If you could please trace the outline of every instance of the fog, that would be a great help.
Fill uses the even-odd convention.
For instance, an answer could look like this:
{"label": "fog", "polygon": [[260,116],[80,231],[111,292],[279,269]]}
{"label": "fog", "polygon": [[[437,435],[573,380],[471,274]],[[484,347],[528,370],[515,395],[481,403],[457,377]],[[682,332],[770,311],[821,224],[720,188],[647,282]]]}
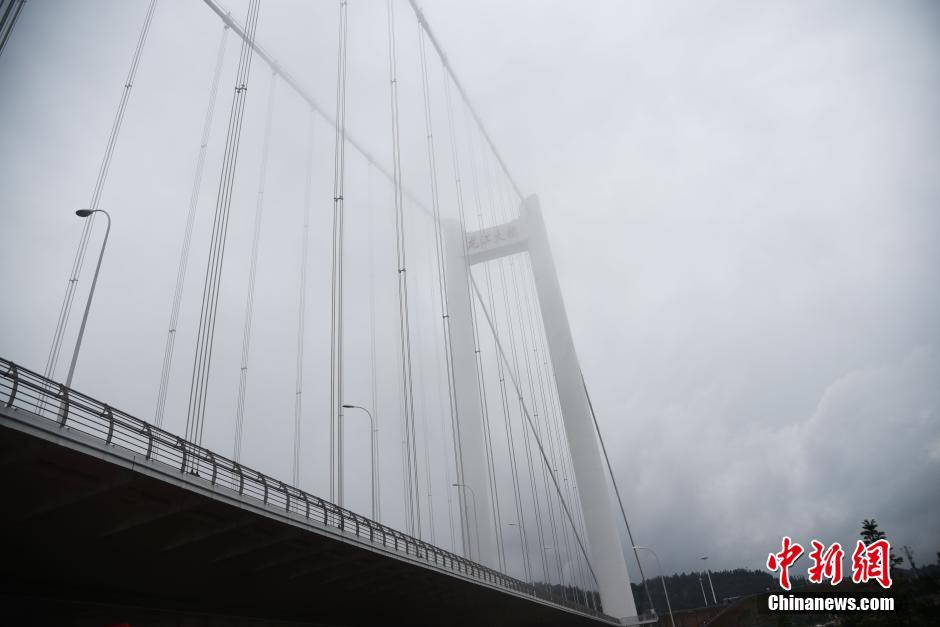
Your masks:
{"label": "fog", "polygon": [[[637,542],[657,549],[667,573],[700,569],[703,554],[712,568],[760,567],[783,535],[853,545],[863,518],[876,518],[893,543],[912,547],[916,560],[931,563],[940,547],[940,251],[940,7],[915,1],[576,3],[427,0],[421,6],[523,194],[539,194],[581,364]],[[0,138],[0,355],[42,373],[82,224],[73,210],[87,206],[146,6],[145,1],[28,2],[0,62]],[[145,419],[152,420],[193,173],[222,23],[202,2],[163,0],[157,8],[101,203],[114,221],[73,387]],[[308,105],[277,81],[255,296],[243,462],[279,477],[290,477]],[[393,192],[388,180],[347,147],[345,273],[345,401],[372,406],[370,308],[374,316],[382,521],[403,529],[401,386]],[[426,538],[448,549],[460,545],[450,526],[455,497],[440,314],[416,22],[407,2],[396,2],[403,182],[414,196],[405,200],[419,457]],[[270,71],[256,56],[252,67],[223,277],[204,444],[226,455],[231,453],[252,232]],[[334,129],[316,115],[305,318],[301,486],[327,497]],[[466,209],[488,227],[518,212],[518,200],[463,107],[456,107],[458,170],[452,161],[440,63],[428,50],[440,213],[457,217],[456,177],[464,179]],[[184,431],[198,315],[239,43],[230,35],[200,194],[164,424],[176,434]],[[257,39],[332,114],[336,87],[337,3],[262,2]],[[349,3],[347,129],[387,166],[392,161],[385,4]],[[347,507],[369,515],[368,430],[362,416],[347,414]],[[492,335],[480,328],[500,481],[509,477]],[[55,378],[63,381],[92,269],[87,263]],[[514,532],[505,531],[509,571],[523,574]],[[504,327],[525,325],[501,305],[494,313]],[[499,495],[504,525],[513,520],[511,492]],[[232,1],[225,6],[241,21],[248,3]],[[97,224],[89,251],[100,250],[103,223]]]}

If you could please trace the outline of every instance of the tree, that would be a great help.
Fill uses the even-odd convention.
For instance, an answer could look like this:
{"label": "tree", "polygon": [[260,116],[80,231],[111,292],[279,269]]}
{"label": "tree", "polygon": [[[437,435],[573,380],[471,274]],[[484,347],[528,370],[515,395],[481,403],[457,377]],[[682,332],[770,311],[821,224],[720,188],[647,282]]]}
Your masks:
{"label": "tree", "polygon": [[861,536],[866,545],[874,542],[878,540],[886,538],[886,534],[882,531],[878,529],[878,522],[874,519],[865,519],[862,523],[862,529]]}
{"label": "tree", "polygon": [[[862,523],[862,529],[860,536],[866,545],[870,544],[878,540],[886,539],[886,534],[878,528],[878,522],[874,519],[865,519]],[[902,558],[896,556],[892,547],[890,555],[890,566],[893,568],[899,565],[903,562]]]}

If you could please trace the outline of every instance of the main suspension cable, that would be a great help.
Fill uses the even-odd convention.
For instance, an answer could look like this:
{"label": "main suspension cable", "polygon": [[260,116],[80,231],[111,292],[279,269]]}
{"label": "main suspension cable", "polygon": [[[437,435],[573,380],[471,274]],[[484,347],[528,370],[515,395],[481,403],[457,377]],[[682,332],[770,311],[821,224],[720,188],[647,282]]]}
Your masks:
{"label": "main suspension cable", "polygon": [[158,391],[154,423],[160,428],[163,424],[166,399],[177,331],[178,320],[189,257],[191,241],[199,195],[201,190],[207,149],[214,115],[229,29],[226,24],[223,29],[217,52],[215,67],[211,83],[210,92],[196,164],[178,267],[176,285],[171,307],[170,319]]}
{"label": "main suspension cable", "polygon": [[205,418],[209,376],[225,248],[242,126],[252,55],[252,48],[249,42],[254,38],[258,20],[260,0],[250,0],[246,22],[246,37],[241,46],[224,152],[218,193],[201,307],[186,426],[186,437],[190,441],[201,445]]}
{"label": "main suspension cable", "polygon": [[98,208],[110,167],[139,64],[146,43],[155,9],[157,0],[151,0],[144,19],[122,92],[88,208],[93,212],[85,221],[83,227],[58,317],[56,327],[44,371],[44,377],[53,378],[68,322],[90,237],[97,214],[93,213]]}
{"label": "main suspension cable", "polygon": [[[249,39],[243,26],[235,19],[215,0],[203,0],[206,5],[226,24],[230,26],[233,32],[249,44],[260,59],[281,77],[281,81],[292,90],[314,110],[333,128],[337,126],[337,121],[326,109],[322,104],[300,85],[294,77],[282,66],[253,38]],[[365,148],[364,144],[351,134],[347,125],[345,131],[346,143],[357,151],[366,161],[387,178],[390,183],[394,184],[394,173],[383,165],[380,160]],[[430,215],[430,209],[424,206],[406,186],[402,185],[402,192],[404,197],[414,202],[425,214]]]}
{"label": "main suspension cable", "polygon": [[409,0],[411,6],[421,27],[425,30],[440,58],[444,68],[450,76],[467,109],[472,116],[481,134],[499,163],[504,173],[516,192],[520,200],[525,198],[509,171],[493,142],[458,78],[441,46],[431,30],[428,22],[423,12],[418,6],[416,0]]}

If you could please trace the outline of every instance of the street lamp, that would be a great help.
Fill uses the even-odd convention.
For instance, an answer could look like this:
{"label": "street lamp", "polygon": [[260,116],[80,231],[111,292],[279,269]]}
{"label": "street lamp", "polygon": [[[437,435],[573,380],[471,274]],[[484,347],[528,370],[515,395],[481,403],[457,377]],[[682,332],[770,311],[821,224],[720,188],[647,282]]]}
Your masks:
{"label": "street lamp", "polygon": [[[375,464],[375,436],[376,430],[371,412],[364,407],[358,405],[348,404],[343,404],[342,407],[348,409],[359,409],[365,412],[369,419],[370,425],[370,445],[371,495],[371,516],[374,520],[376,509],[377,497],[375,489],[375,475],[376,471]],[[341,477],[344,476],[341,467],[340,472]],[[340,414],[341,418],[344,415]]]}
{"label": "street lamp", "polygon": [[[519,536],[520,546],[525,547],[524,532],[522,526],[517,522],[506,522],[505,525],[514,527],[518,530]],[[523,557],[523,567],[525,575],[525,580],[531,584],[529,572],[530,573],[529,557],[525,551]]]}
{"label": "street lamp", "polygon": [[[707,568],[707,564],[708,556],[704,556],[700,558],[705,564],[706,572],[710,587],[714,603],[717,605],[717,599],[711,578],[709,569]],[[706,602],[707,605],[707,599]]]}
{"label": "street lamp", "polygon": [[95,213],[103,213],[107,219],[107,227],[92,282],[83,317],[76,342],[65,385],[68,388],[70,388],[89,313],[96,286],[111,225],[110,215],[106,211],[98,209],[80,209],[75,212],[77,216],[84,218],[88,217]]}
{"label": "street lamp", "polygon": [[[475,533],[477,550],[477,559],[480,560],[479,553],[480,548],[479,539],[479,529],[477,513],[477,504],[474,491],[468,485],[461,483],[455,483],[451,486],[459,488],[464,488],[470,492],[473,504],[474,520]],[[473,559],[471,550],[471,559]]]}
{"label": "street lamp", "polygon": [[675,627],[675,622],[665,583],[662,566],[657,554],[650,547],[636,546],[631,547],[636,550],[646,550],[653,554],[659,567],[661,582],[663,586],[665,598],[672,626]]}

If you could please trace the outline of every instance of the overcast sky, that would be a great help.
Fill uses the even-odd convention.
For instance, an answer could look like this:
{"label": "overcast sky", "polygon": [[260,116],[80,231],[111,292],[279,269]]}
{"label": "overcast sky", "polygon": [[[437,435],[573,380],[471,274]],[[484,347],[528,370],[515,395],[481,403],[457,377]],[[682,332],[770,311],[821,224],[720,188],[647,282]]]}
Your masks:
{"label": "overcast sky", "polygon": [[[638,543],[656,548],[667,572],[697,570],[704,554],[713,568],[760,567],[784,536],[854,544],[862,518],[876,518],[894,543],[911,545],[918,562],[933,562],[940,547],[940,248],[940,6],[912,1],[748,2],[468,2],[425,0],[425,12],[522,191],[540,195],[579,356]],[[81,225],[73,210],[87,205],[145,9],[146,2],[30,0],[0,61],[0,295],[0,355],[42,372]],[[102,203],[115,220],[75,386],[144,418],[152,417],[190,187],[221,24],[203,3],[162,0],[156,14]],[[299,244],[308,117],[304,104],[278,83],[259,270],[245,460],[265,470],[287,477],[296,342]],[[382,415],[383,508],[401,515],[394,273],[394,224],[388,187],[351,151],[348,169],[349,394],[369,394],[368,275],[380,268],[375,292]],[[269,69],[256,62],[251,79],[220,317],[206,444],[230,451],[249,250]],[[305,488],[322,494],[327,376],[330,220],[332,215],[332,130],[318,118],[310,246],[305,377]],[[330,109],[335,100],[336,4],[263,1],[257,39]],[[385,163],[391,162],[384,3],[363,1],[349,6],[349,129]],[[183,431],[197,313],[239,42],[230,37],[195,230],[168,407],[167,428]],[[411,209],[416,325],[420,330],[416,381],[428,389],[418,410],[446,409],[435,345],[433,232],[419,210]],[[427,203],[428,178],[413,15],[402,1],[398,8],[405,183]],[[441,167],[443,213],[455,215],[442,90],[433,91]],[[446,477],[436,478],[437,534],[447,535]],[[350,478],[351,506],[367,513],[368,476]],[[428,444],[430,465],[444,465],[446,447]],[[70,357],[77,314],[63,351]],[[245,2],[226,5],[242,20]],[[432,84],[440,86],[440,67],[434,59]]]}

